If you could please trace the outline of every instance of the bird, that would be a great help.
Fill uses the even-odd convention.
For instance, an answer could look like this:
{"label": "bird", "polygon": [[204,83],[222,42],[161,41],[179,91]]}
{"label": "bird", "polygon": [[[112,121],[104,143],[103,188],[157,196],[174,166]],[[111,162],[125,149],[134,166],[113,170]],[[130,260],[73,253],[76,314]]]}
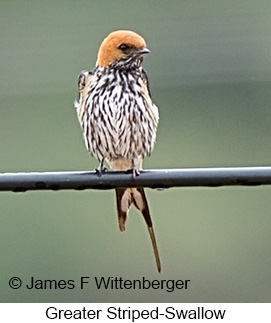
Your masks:
{"label": "bird", "polygon": [[[142,166],[142,162],[145,157],[150,155],[156,141],[156,135],[159,118],[158,108],[152,101],[147,73],[142,67],[143,57],[150,52],[143,37],[131,30],[117,30],[110,33],[102,42],[99,48],[95,67],[91,70],[83,70],[78,77],[79,100],[75,102],[75,107],[87,150],[100,162],[96,170],[99,175],[103,174],[107,169],[104,165],[105,161],[113,171],[131,171],[133,177],[139,176]],[[141,213],[146,223],[151,240],[158,271],[161,272],[161,263],[146,196],[143,188],[138,187],[134,188],[116,188],[116,202],[119,227],[120,231],[124,231],[129,209],[133,204]]]}

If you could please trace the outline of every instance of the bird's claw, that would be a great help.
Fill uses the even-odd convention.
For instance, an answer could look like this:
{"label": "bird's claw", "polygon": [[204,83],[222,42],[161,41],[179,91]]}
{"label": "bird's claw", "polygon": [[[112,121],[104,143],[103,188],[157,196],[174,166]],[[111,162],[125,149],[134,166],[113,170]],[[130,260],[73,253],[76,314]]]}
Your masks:
{"label": "bird's claw", "polygon": [[101,173],[104,173],[108,170],[107,167],[106,168],[103,164],[103,160],[99,165],[98,168],[95,169],[96,173],[100,176],[103,174]]}
{"label": "bird's claw", "polygon": [[133,180],[134,179],[138,176],[140,175],[139,169],[138,171],[136,168],[132,168],[130,169],[129,169],[125,172],[130,173],[132,173]]}
{"label": "bird's claw", "polygon": [[97,175],[100,176],[107,171],[107,168],[105,167],[101,169],[100,168],[96,168],[95,170]]}
{"label": "bird's claw", "polygon": [[132,169],[133,178],[137,178],[135,177],[140,175],[139,169],[138,171],[136,168],[135,168]]}

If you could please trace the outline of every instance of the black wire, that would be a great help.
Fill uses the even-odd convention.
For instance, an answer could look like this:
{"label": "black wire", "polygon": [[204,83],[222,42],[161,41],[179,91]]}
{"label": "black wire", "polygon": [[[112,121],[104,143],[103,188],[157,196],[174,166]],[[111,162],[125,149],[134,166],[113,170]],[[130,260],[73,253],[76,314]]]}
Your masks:
{"label": "black wire", "polygon": [[147,170],[141,171],[139,176],[133,177],[131,172],[106,172],[100,175],[95,172],[48,172],[38,173],[34,172],[26,173],[4,173],[0,174],[0,191],[4,191],[23,192],[29,190],[64,190],[73,189],[77,190],[92,189],[112,189],[118,187],[146,187],[160,189],[174,187],[211,186],[212,187],[234,185],[271,185],[271,167],[227,167],[225,168],[198,168],[176,169],[169,169]]}

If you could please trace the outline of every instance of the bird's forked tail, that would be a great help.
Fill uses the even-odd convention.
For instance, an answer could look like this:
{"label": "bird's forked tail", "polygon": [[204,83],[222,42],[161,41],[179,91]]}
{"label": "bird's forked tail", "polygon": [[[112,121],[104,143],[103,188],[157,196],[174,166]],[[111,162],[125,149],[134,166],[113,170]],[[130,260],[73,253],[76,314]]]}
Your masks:
{"label": "bird's forked tail", "polygon": [[157,268],[160,273],[161,267],[160,259],[157,246],[154,232],[148,205],[145,193],[143,188],[117,188],[116,191],[116,196],[118,217],[119,227],[121,231],[125,231],[125,224],[127,217],[128,212],[130,208],[131,204],[134,204],[137,209],[141,212],[146,222],[149,233],[151,239],[155,257]]}

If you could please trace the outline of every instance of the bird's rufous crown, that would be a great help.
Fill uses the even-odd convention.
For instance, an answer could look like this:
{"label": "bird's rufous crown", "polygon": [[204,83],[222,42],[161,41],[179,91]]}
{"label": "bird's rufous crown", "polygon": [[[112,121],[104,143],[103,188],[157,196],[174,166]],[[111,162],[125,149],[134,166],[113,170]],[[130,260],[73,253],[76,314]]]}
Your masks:
{"label": "bird's rufous crown", "polygon": [[119,30],[110,33],[102,42],[98,52],[97,60],[96,65],[99,66],[108,67],[110,63],[111,63],[119,59],[125,55],[119,47],[123,44],[127,45],[136,49],[146,49],[147,53],[146,43],[144,39],[139,35],[133,31],[125,30]]}

